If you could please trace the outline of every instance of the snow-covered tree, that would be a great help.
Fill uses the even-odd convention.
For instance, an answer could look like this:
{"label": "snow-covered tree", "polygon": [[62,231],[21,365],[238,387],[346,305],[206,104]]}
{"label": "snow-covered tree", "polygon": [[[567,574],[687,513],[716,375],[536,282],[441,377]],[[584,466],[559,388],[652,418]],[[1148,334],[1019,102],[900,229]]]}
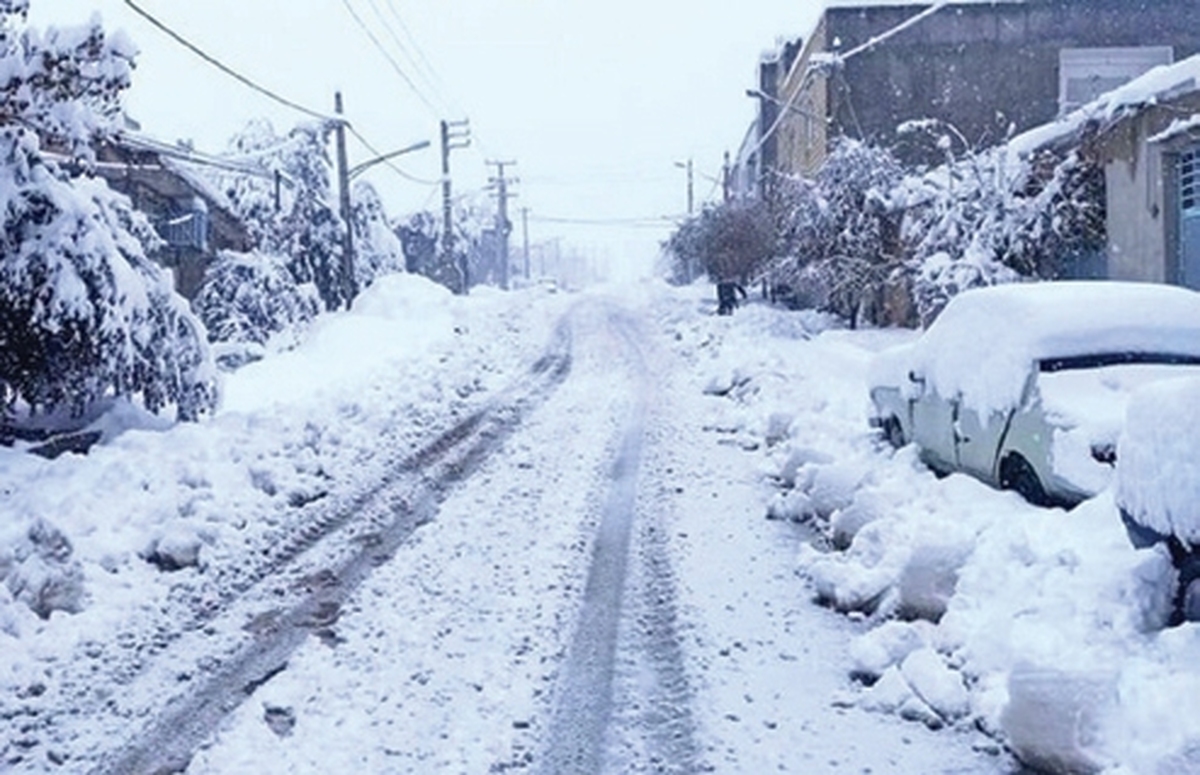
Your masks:
{"label": "snow-covered tree", "polygon": [[359,288],[365,288],[381,275],[404,272],[406,268],[405,252],[399,238],[391,227],[380,196],[372,185],[364,181],[356,184],[353,189],[353,214],[355,267],[356,283]]}
{"label": "snow-covered tree", "polygon": [[761,202],[753,201],[707,207],[697,216],[684,223],[666,243],[666,249],[673,259],[669,279],[675,282],[689,282],[703,272],[715,282],[732,281],[748,284],[772,256],[775,245],[775,237],[769,211]]}
{"label": "snow-covered tree", "polygon": [[204,283],[193,304],[208,330],[211,342],[263,345],[273,336],[296,328],[314,318],[319,310],[320,301],[314,286],[297,284],[287,268],[285,258],[257,252],[239,253],[226,251],[221,253],[207,271]]}
{"label": "snow-covered tree", "polygon": [[905,172],[897,160],[886,150],[847,138],[839,141],[814,179],[781,180],[776,188],[774,207],[780,258],[772,269],[777,280],[803,290],[818,305],[854,321],[876,306],[879,291],[902,263],[903,257],[899,237],[900,213],[893,195]]}
{"label": "snow-covered tree", "polygon": [[218,182],[237,214],[247,225],[258,249],[263,252],[287,257],[289,269],[297,283],[315,285],[326,308],[332,310],[343,305],[351,293],[342,274],[344,224],[338,213],[332,185],[332,165],[327,153],[329,125],[318,123],[299,125],[285,137],[278,136],[269,122],[256,120],[231,141],[229,151],[233,157],[257,160],[266,172],[279,173],[286,184],[281,188],[279,209],[275,204],[275,185],[271,180],[233,173],[220,173]]}
{"label": "snow-covered tree", "polygon": [[0,0],[0,69],[7,77],[0,91],[0,283],[0,409],[10,423],[20,415],[68,409],[76,414],[109,397],[139,398],[152,412],[174,404],[181,419],[194,419],[216,402],[215,378],[201,325],[171,288],[169,277],[146,257],[158,239],[149,223],[100,179],[72,178],[42,154],[43,142],[87,160],[92,143],[119,128],[121,91],[128,86],[134,51],[125,39],[106,37],[97,20],[77,29],[38,32],[20,28],[27,1]]}
{"label": "snow-covered tree", "polygon": [[1025,158],[1015,153],[1007,145],[981,152],[971,152],[931,172],[910,178],[897,196],[906,200],[903,232],[914,274],[914,289],[922,320],[931,320],[952,296],[970,287],[1029,278],[1052,279],[1071,273],[1071,263],[1102,251],[1105,243],[1105,203],[1103,170],[1087,161],[1076,151],[1042,149]]}

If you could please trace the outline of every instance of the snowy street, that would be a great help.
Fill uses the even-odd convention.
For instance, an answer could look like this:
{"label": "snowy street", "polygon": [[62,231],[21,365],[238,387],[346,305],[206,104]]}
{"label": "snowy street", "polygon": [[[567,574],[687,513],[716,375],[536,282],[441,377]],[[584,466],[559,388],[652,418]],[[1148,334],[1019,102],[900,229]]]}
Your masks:
{"label": "snowy street", "polygon": [[[134,553],[78,545],[92,596],[87,611],[40,622],[15,602],[5,608],[16,650],[6,650],[7,762],[18,771],[147,772],[183,766],[195,749],[188,771],[559,772],[834,770],[1004,772],[1008,762],[977,732],[931,733],[926,727],[852,708],[838,697],[850,687],[847,645],[861,627],[814,604],[796,572],[797,527],[763,519],[771,489],[762,479],[758,448],[711,416],[725,409],[701,385],[724,324],[692,290],[681,299],[641,290],[637,299],[543,296],[530,306],[500,296],[462,301],[427,291],[423,281],[405,280],[392,287],[390,299],[445,312],[450,346],[467,336],[479,349],[450,358],[435,335],[425,352],[404,347],[434,381],[462,385],[486,351],[502,374],[453,411],[459,421],[431,420],[418,442],[397,413],[370,402],[328,424],[325,434],[343,436],[360,465],[329,469],[328,495],[261,540],[268,563],[246,573],[247,556],[225,538],[251,529],[228,513],[206,515],[207,530],[185,517],[173,530],[203,535],[200,566],[164,573]],[[338,320],[298,352],[240,373],[227,400],[259,420],[298,410],[315,416],[354,393],[367,395],[405,366],[386,351],[358,379],[253,411],[252,384],[334,361],[345,330],[367,333],[387,291],[381,290],[356,314]],[[108,461],[102,453],[67,462],[60,481],[65,492],[114,465],[127,466],[162,433],[129,430],[141,443]],[[236,475],[191,453],[177,452],[184,475],[170,486],[187,492],[198,478]],[[294,464],[308,454],[277,430],[254,446]],[[106,587],[132,575],[124,600],[149,595],[131,620]],[[165,530],[149,516],[129,516],[130,545]],[[166,433],[205,433],[214,446],[232,414],[220,421]],[[485,320],[508,331],[504,338],[462,334]],[[368,425],[374,422],[388,448],[367,451]],[[32,465],[31,482],[51,468],[9,455],[7,466]],[[8,495],[29,502],[48,495],[39,487]],[[82,636],[90,619],[113,634]],[[179,492],[160,492],[150,503],[179,502]]]}
{"label": "snowy street", "polygon": [[[712,287],[630,286],[576,294],[537,289],[456,297],[417,277],[381,281],[348,312],[330,316],[298,347],[231,374],[221,412],[201,425],[159,426],[130,411],[108,420],[106,441],[89,455],[50,460],[3,450],[9,574],[26,584],[2,591],[4,767],[14,772],[678,772],[1018,773],[1014,751],[1049,772],[1189,772],[1194,757],[1187,716],[1163,713],[1193,703],[1195,627],[1160,629],[1166,560],[1131,548],[1108,493],[1070,512],[1035,507],[962,475],[936,478],[909,447],[893,452],[867,424],[866,375],[875,353],[913,338],[905,330],[843,330],[829,317],[750,304],[731,317],[716,317]],[[74,594],[78,612],[33,613],[33,590],[44,600]]]}

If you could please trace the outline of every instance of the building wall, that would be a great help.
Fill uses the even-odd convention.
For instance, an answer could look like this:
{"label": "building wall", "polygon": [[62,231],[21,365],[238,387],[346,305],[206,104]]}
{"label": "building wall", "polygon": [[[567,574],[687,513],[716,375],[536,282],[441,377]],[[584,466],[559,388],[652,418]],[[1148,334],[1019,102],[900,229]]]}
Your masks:
{"label": "building wall", "polygon": [[1178,232],[1179,204],[1177,197],[1177,180],[1173,172],[1176,148],[1195,144],[1184,136],[1173,142],[1149,143],[1181,116],[1200,112],[1200,92],[1194,92],[1162,105],[1146,109],[1135,117],[1122,121],[1100,140],[1098,150],[1105,164],[1107,191],[1109,278],[1119,280],[1176,283],[1180,282]]}
{"label": "building wall", "polygon": [[807,116],[793,110],[785,111],[778,130],[778,148],[779,170],[811,177],[827,158],[829,139],[827,85],[825,76],[806,76],[813,54],[828,50],[826,19],[823,17],[792,66],[783,76],[779,89],[781,101],[813,115]]}
{"label": "building wall", "polygon": [[[897,138],[894,131],[899,124],[912,119],[937,118],[953,123],[971,145],[983,147],[1002,141],[1010,131],[1019,132],[1053,120],[1059,113],[1059,56],[1063,48],[1173,46],[1176,61],[1200,51],[1200,17],[1194,0],[1030,0],[1020,3],[1001,2],[949,6],[877,47],[848,60],[843,71],[819,86],[826,103],[830,135],[847,134],[896,148],[903,161],[934,164],[944,159],[931,142]],[[820,50],[847,51],[908,20],[923,9],[922,5],[829,9],[818,31],[802,58]],[[815,151],[800,152],[798,117],[789,117],[785,146],[794,150],[780,153],[781,170],[791,172],[811,171]],[[798,67],[781,91],[796,87],[805,68]]]}

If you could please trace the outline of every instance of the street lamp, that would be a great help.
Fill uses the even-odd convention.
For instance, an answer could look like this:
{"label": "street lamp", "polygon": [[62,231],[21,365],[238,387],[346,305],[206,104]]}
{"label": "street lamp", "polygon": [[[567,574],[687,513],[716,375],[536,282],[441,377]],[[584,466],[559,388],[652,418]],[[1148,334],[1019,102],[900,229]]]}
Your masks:
{"label": "street lamp", "polygon": [[759,90],[747,89],[746,96],[757,99],[768,101],[788,111],[796,113],[815,121],[822,120],[820,116],[812,112],[796,106],[789,102],[782,101]]}
{"label": "street lamp", "polygon": [[352,179],[358,176],[373,166],[383,163],[402,155],[413,152],[425,149],[431,145],[431,141],[425,140],[395,151],[382,155],[359,164],[349,170],[348,177]]}
{"label": "street lamp", "polygon": [[687,162],[675,161],[676,168],[686,169],[687,173],[687,212],[690,217],[694,212],[694,167],[693,160],[689,158]]}

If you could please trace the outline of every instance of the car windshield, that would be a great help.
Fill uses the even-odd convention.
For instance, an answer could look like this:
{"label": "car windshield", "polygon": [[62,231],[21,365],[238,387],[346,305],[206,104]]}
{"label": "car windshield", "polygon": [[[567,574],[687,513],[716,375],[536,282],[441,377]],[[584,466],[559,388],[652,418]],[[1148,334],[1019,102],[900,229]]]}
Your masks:
{"label": "car windshield", "polygon": [[1121,352],[1083,355],[1040,360],[1039,371],[1043,373],[1052,373],[1061,371],[1086,370],[1118,365],[1147,364],[1176,365],[1200,365],[1200,357],[1192,355],[1165,353]]}
{"label": "car windshield", "polygon": [[1111,435],[1114,439],[1123,424],[1127,401],[1132,392],[1143,385],[1175,377],[1200,376],[1200,359],[1179,356],[1123,354],[1119,356],[1097,355],[1043,362],[1038,377],[1038,392],[1049,419],[1056,424],[1073,427],[1084,424],[1095,427],[1097,437]]}

